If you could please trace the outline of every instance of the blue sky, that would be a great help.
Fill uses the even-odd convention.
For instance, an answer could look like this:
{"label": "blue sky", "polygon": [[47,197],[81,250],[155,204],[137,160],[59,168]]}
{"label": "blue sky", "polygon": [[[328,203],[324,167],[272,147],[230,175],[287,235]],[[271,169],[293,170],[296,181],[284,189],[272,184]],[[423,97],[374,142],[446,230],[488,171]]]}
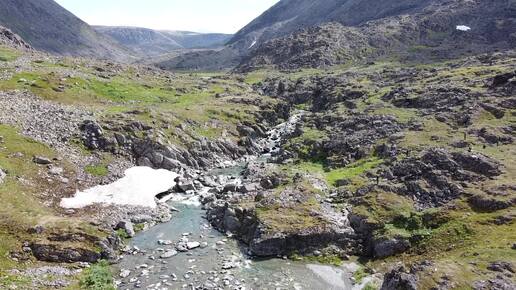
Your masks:
{"label": "blue sky", "polygon": [[234,33],[280,0],[57,0],[55,1],[91,25],[104,25],[137,26],[156,29],[173,30],[184,30],[202,32],[213,32]]}

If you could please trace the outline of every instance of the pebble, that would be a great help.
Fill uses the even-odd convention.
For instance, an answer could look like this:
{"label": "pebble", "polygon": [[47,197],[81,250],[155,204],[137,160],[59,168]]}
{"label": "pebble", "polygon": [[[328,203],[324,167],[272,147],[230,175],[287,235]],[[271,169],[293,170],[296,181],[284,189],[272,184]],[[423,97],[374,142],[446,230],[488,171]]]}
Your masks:
{"label": "pebble", "polygon": [[189,250],[190,250],[200,247],[201,244],[198,242],[188,242],[187,245],[186,245]]}
{"label": "pebble", "polygon": [[179,253],[175,250],[170,250],[166,252],[161,255],[160,258],[164,259],[169,258],[170,258],[177,255]]}
{"label": "pebble", "polygon": [[126,269],[122,269],[120,272],[119,276],[122,278],[127,278],[131,273],[131,271]]}
{"label": "pebble", "polygon": [[158,240],[158,244],[161,245],[170,245],[174,243],[170,240]]}

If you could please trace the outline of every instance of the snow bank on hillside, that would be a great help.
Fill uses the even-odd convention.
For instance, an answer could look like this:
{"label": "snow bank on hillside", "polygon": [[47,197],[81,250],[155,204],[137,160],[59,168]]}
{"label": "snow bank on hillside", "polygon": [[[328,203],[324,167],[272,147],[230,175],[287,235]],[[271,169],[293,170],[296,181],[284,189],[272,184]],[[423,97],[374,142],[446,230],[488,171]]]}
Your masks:
{"label": "snow bank on hillside", "polygon": [[455,27],[457,28],[456,29],[460,31],[468,31],[472,29],[468,26],[463,25],[459,25]]}
{"label": "snow bank on hillside", "polygon": [[179,174],[163,169],[156,170],[149,167],[134,167],[125,171],[124,177],[108,185],[100,185],[75,194],[73,198],[65,198],[61,200],[60,206],[64,208],[81,208],[98,203],[123,205],[140,206],[156,208],[155,196],[172,188],[175,184],[174,180]]}

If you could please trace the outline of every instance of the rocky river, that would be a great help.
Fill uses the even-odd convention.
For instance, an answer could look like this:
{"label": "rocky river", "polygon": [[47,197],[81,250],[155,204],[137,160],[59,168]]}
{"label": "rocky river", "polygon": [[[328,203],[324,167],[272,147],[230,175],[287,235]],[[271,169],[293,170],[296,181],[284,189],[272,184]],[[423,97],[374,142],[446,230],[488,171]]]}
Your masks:
{"label": "rocky river", "polygon": [[[117,265],[119,272],[117,284],[120,289],[142,288],[147,289],[192,289],[360,289],[374,278],[369,277],[354,285],[352,276],[359,266],[351,261],[340,267],[289,260],[285,257],[279,256],[274,258],[262,259],[253,258],[247,246],[238,241],[228,232],[224,234],[213,228],[206,216],[206,211],[200,202],[214,190],[197,182],[189,186],[184,184],[185,193],[175,192],[163,197],[162,202],[166,202],[173,211],[171,220],[138,233],[123,250],[121,262]],[[241,182],[240,178],[249,161],[266,163],[277,148],[282,137],[288,135],[293,131],[303,112],[297,112],[286,122],[279,125],[268,133],[269,137],[260,141],[265,150],[263,156],[249,156],[240,162],[204,173],[200,179],[209,180],[224,187],[229,184],[238,186]]]}

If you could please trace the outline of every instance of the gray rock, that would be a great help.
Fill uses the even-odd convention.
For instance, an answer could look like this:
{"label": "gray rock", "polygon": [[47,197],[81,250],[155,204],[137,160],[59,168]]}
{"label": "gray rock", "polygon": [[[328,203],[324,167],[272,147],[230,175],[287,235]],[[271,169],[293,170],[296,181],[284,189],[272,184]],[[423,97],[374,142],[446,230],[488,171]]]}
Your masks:
{"label": "gray rock", "polygon": [[417,276],[414,274],[405,272],[405,267],[401,266],[394,269],[390,272],[385,275],[381,290],[418,290],[417,283]]}
{"label": "gray rock", "polygon": [[120,272],[119,276],[122,278],[127,278],[131,273],[131,271],[126,269],[122,269]]}
{"label": "gray rock", "polygon": [[158,243],[160,245],[170,245],[174,243],[170,240],[158,240],[157,244]]}
{"label": "gray rock", "polygon": [[33,162],[37,164],[43,165],[47,165],[52,163],[53,162],[49,159],[45,157],[39,156],[34,156],[33,158]]}
{"label": "gray rock", "polygon": [[182,192],[195,191],[196,189],[194,182],[191,180],[180,180],[177,186]]}
{"label": "gray rock", "polygon": [[507,271],[511,273],[515,273],[515,270],[513,266],[510,262],[499,261],[491,263],[487,267],[487,269],[492,271],[499,272],[503,272]]}
{"label": "gray rock", "polygon": [[54,166],[49,169],[49,174],[59,176],[57,175],[61,175],[64,171],[64,169],[60,167],[54,167]]}
{"label": "gray rock", "polygon": [[31,228],[29,228],[28,233],[31,234],[39,234],[43,233],[45,229],[44,228],[44,227],[40,225],[37,225]]}
{"label": "gray rock", "polygon": [[377,258],[383,258],[399,254],[404,252],[410,248],[410,244],[407,240],[399,239],[393,238],[395,239],[385,239],[379,240],[374,242],[374,256]]}
{"label": "gray rock", "polygon": [[175,250],[168,250],[167,252],[163,253],[160,257],[160,258],[165,259],[170,258],[177,255],[179,253]]}
{"label": "gray rock", "polygon": [[189,251],[190,250],[200,247],[202,245],[198,242],[194,242],[196,241],[192,242],[188,242],[186,245]]}
{"label": "gray rock", "polygon": [[133,237],[135,236],[135,232],[134,227],[132,222],[128,220],[123,220],[119,222],[115,228],[116,229],[123,229],[129,237]]}

